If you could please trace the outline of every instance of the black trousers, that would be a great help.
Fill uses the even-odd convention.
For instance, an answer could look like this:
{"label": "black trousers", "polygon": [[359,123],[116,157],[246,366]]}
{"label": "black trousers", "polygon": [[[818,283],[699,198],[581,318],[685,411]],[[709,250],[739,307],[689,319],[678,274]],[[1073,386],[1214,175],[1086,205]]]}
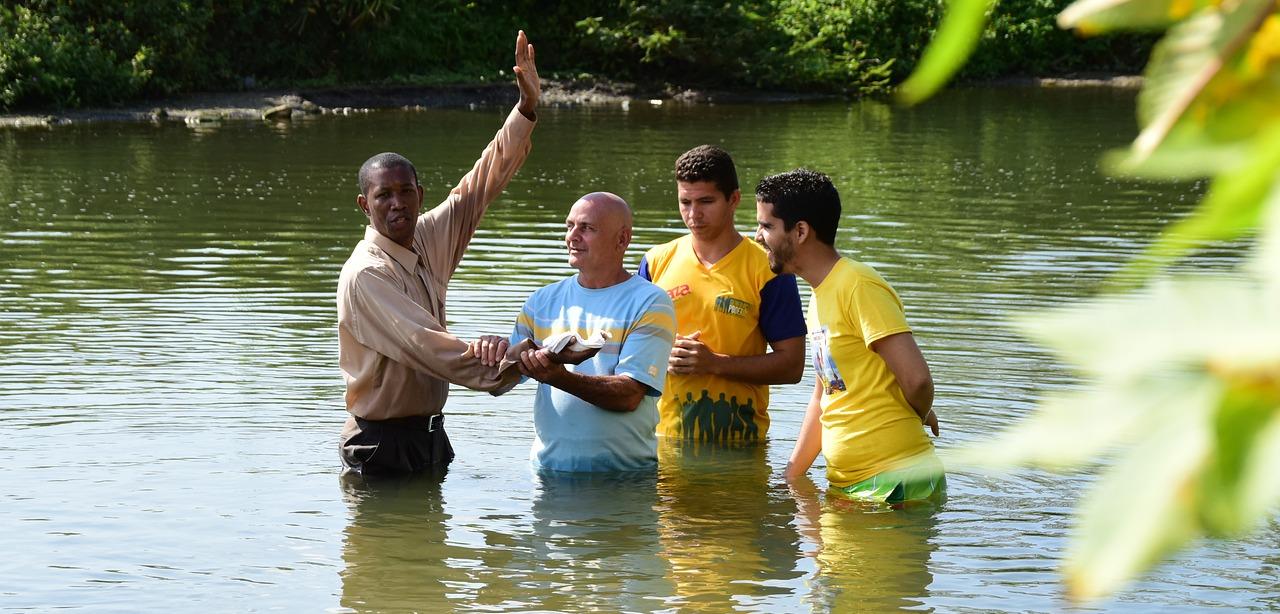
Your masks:
{"label": "black trousers", "polygon": [[367,475],[392,475],[418,472],[447,465],[454,457],[454,452],[443,426],[443,415],[434,415],[378,420],[365,420],[355,416],[357,431],[339,443],[339,452],[345,469]]}

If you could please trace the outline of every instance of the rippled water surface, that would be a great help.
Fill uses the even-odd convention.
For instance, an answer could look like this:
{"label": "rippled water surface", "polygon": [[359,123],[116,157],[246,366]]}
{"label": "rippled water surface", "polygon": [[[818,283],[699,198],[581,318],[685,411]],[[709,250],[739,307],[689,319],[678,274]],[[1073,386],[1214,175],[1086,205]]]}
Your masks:
{"label": "rippled water surface", "polygon": [[[336,278],[365,221],[354,205],[356,168],[369,154],[394,149],[416,161],[430,202],[437,202],[471,164],[506,112],[494,108],[330,117],[276,126],[248,122],[201,128],[111,124],[0,132],[0,410],[5,426],[0,516],[6,555],[0,559],[0,609],[19,610],[155,611],[188,604],[215,611],[673,610],[692,611],[1059,611],[1066,606],[1056,572],[1068,543],[1072,507],[1091,478],[1024,471],[1000,478],[953,472],[948,503],[935,511],[875,512],[791,496],[779,479],[813,381],[775,389],[770,446],[753,450],[664,448],[660,475],[545,480],[529,472],[532,385],[497,399],[455,388],[447,408],[449,431],[459,455],[445,475],[372,483],[340,480],[335,440],[344,417],[333,300]],[[695,144],[716,141],[735,154],[748,193],[760,176],[805,164],[833,175],[847,210],[838,241],[844,252],[876,266],[900,292],[937,381],[943,451],[987,436],[1023,417],[1047,391],[1079,385],[1062,366],[1004,326],[1009,317],[1088,295],[1097,282],[1199,198],[1200,186],[1139,184],[1105,178],[1096,169],[1098,155],[1133,137],[1132,95],[1108,90],[954,92],[916,110],[875,103],[542,110],[531,158],[487,216],[450,289],[449,328],[461,337],[507,332],[522,300],[536,287],[569,274],[560,238],[564,215],[577,195],[600,188],[618,192],[638,208],[631,266],[646,247],[682,233],[669,169],[676,155]],[[1273,521],[1250,539],[1196,547],[1121,595],[1081,609],[1195,611],[1207,608],[1265,611],[1280,609],[1280,523]],[[1227,272],[1240,255],[1230,246],[1197,256],[1187,267]],[[754,211],[739,210],[740,228],[750,230]]]}

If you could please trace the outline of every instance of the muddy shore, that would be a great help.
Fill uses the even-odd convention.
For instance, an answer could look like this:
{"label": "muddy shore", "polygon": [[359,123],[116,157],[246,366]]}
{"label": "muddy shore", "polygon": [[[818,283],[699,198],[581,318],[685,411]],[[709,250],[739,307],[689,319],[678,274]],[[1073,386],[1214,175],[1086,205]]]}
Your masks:
{"label": "muddy shore", "polygon": [[[348,87],[315,89],[261,90],[238,92],[197,93],[158,101],[142,102],[116,108],[99,108],[59,111],[0,114],[0,128],[42,127],[91,122],[180,122],[192,125],[229,120],[259,120],[286,121],[298,115],[347,115],[387,109],[417,110],[431,108],[500,105],[515,104],[518,93],[513,84],[495,84],[409,87]],[[761,103],[835,99],[840,96],[829,94],[750,91],[711,91],[680,89],[647,90],[628,83],[606,82],[566,82],[545,80],[541,104],[548,106],[581,106],[647,104]],[[1044,88],[1097,87],[1135,89],[1141,86],[1141,77],[1101,75],[1063,78],[1008,78],[991,81],[985,85],[1008,87],[1040,87]]]}

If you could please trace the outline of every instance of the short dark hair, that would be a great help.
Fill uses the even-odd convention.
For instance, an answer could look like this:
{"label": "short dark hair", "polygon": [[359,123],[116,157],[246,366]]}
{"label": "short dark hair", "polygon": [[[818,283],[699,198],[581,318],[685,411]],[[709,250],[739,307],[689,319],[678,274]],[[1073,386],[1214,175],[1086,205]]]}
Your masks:
{"label": "short dark hair", "polygon": [[772,205],[773,215],[783,221],[785,230],[791,230],[798,221],[805,221],[813,229],[818,239],[827,245],[834,246],[836,234],[841,214],[841,204],[838,192],[828,176],[819,172],[801,168],[763,178],[756,187],[755,194],[757,200]]}
{"label": "short dark hair", "polygon": [[399,154],[391,152],[385,152],[374,155],[365,161],[360,168],[357,176],[360,194],[367,196],[370,180],[369,174],[375,169],[384,168],[406,167],[412,172],[415,185],[419,184],[416,169],[410,160]]}
{"label": "short dark hair", "polygon": [[715,145],[701,145],[682,154],[675,162],[675,175],[677,181],[688,182],[711,181],[728,198],[739,189],[738,178],[733,160],[727,151]]}

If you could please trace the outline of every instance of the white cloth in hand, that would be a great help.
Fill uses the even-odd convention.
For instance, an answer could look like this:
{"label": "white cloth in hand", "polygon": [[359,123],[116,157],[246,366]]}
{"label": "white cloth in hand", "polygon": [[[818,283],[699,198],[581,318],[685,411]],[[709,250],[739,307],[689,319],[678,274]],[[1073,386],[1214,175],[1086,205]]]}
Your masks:
{"label": "white cloth in hand", "polygon": [[597,330],[586,339],[579,339],[573,331],[566,331],[549,336],[543,342],[543,346],[553,354],[557,354],[566,349],[573,351],[582,351],[602,348],[611,337],[609,331]]}

